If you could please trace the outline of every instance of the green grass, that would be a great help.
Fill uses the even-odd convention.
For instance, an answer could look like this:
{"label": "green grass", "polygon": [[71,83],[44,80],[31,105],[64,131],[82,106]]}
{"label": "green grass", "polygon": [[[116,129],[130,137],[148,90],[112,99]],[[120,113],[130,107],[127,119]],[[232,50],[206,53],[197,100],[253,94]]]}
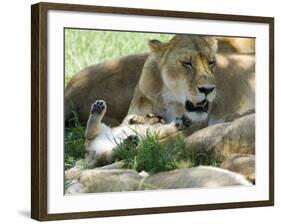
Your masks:
{"label": "green grass", "polygon": [[183,168],[194,167],[201,165],[206,165],[219,166],[220,162],[212,159],[212,155],[208,153],[204,152],[199,153],[195,149],[191,148],[183,137],[179,137],[177,140],[170,144],[166,145],[161,144],[159,137],[155,134],[147,133],[146,138],[141,138],[139,144],[136,144],[129,141],[125,141],[122,143],[118,144],[113,156],[113,160],[120,160],[124,162],[124,167],[126,168],[133,169],[139,172],[144,170],[149,173],[156,173],[162,171],[167,171],[179,168]]}
{"label": "green grass", "polygon": [[73,111],[74,117],[73,115],[72,126],[70,127],[66,127],[65,130],[65,135],[64,139],[65,145],[64,159],[65,169],[68,169],[74,166],[77,161],[82,159],[86,156],[85,155],[86,152],[84,142],[85,144],[85,127],[82,126],[79,122],[79,120],[76,113]]}
{"label": "green grass", "polygon": [[87,30],[65,29],[65,84],[78,72],[90,65],[100,63],[113,58],[123,56],[130,54],[148,52],[149,50],[146,42],[150,39],[158,39],[164,41],[168,40],[174,35],[147,33],[121,32]]}
{"label": "green grass", "polygon": [[124,141],[124,142],[118,145],[113,156],[113,160],[120,160],[124,161],[126,168],[133,169],[139,171],[139,172],[143,170],[152,173],[156,173],[162,171],[171,170],[177,168],[175,159],[171,153],[162,145],[160,143],[158,136],[153,134],[147,133],[146,137],[140,140],[139,144],[135,144],[128,141]]}

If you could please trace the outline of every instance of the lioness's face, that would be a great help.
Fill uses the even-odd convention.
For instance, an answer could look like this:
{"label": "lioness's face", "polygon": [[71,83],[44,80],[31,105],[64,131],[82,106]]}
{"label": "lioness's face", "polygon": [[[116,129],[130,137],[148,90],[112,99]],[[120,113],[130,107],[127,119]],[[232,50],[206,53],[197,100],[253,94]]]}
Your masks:
{"label": "lioness's face", "polygon": [[[216,96],[216,86],[214,74],[215,66],[216,68],[215,47],[216,43],[214,39],[195,36],[177,36],[161,47],[164,49],[159,56],[159,66],[162,77],[166,90],[176,96],[172,99],[184,105],[185,109],[185,115],[193,121],[198,122],[206,120],[210,111],[210,107]],[[165,90],[162,95],[165,99]]]}

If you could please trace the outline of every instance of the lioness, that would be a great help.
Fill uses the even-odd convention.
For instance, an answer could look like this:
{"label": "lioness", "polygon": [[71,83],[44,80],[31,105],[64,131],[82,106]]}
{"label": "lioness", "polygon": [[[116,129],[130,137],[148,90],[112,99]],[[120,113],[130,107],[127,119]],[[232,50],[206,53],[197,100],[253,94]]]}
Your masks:
{"label": "lioness", "polygon": [[[225,121],[230,114],[241,114],[254,108],[255,80],[255,55],[250,53],[239,54],[232,52],[225,53],[215,52],[216,42],[214,38],[199,36],[182,35],[177,36],[167,43],[153,40],[149,42],[152,52],[148,54],[131,55],[110,60],[106,62],[88,67],[74,76],[68,84],[65,93],[65,120],[69,121],[72,109],[76,111],[83,126],[88,118],[88,106],[98,99],[102,99],[107,102],[108,110],[103,120],[106,124],[119,125],[128,112],[143,115],[150,112],[156,112],[164,116],[168,120],[172,120],[173,113],[178,113],[187,107],[189,112],[185,112],[194,120],[201,121],[208,117],[209,124]],[[184,61],[179,61],[180,57],[193,60],[190,65]],[[165,103],[169,104],[169,110],[167,113]],[[222,46],[220,38],[217,45]],[[179,98],[180,90],[184,92]],[[200,92],[198,85],[203,87]],[[176,89],[177,84],[181,87]],[[242,42],[246,40],[239,38]],[[171,109],[174,105],[175,111]],[[167,83],[174,80],[175,82]],[[207,96],[204,91],[208,92]]]}
{"label": "lioness", "polygon": [[[246,55],[243,61],[238,61],[236,56],[222,56],[216,54],[217,46],[217,42],[215,38],[190,35],[177,35],[166,43],[155,40],[149,41],[151,52],[144,65],[141,76],[135,90],[128,114],[134,114],[144,116],[148,113],[163,117],[166,122],[171,122],[177,117],[184,115],[194,123],[199,123],[203,124],[209,121],[213,123],[220,119],[223,119],[224,115],[231,114],[231,111],[242,113],[254,108],[254,58]],[[228,101],[228,105],[220,104],[222,100]],[[241,67],[249,70],[244,70],[242,75],[237,70],[242,71]],[[222,92],[222,87],[228,87],[223,90],[229,92]],[[217,66],[221,68],[219,71],[215,71]],[[240,92],[239,100],[236,92]],[[221,85],[217,88],[218,80]],[[234,67],[229,64],[235,62]],[[235,101],[234,106],[230,101]],[[223,69],[230,67],[227,71]],[[232,77],[234,73],[237,77]]]}
{"label": "lioness", "polygon": [[205,121],[210,110],[210,105],[216,97],[216,83],[214,74],[216,65],[216,56],[217,43],[215,38],[186,35],[177,35],[166,43],[161,42],[157,40],[153,40],[149,41],[151,52],[144,65],[140,79],[137,85],[131,105],[127,114],[134,114],[143,115],[150,113],[163,117],[166,122],[170,122],[181,115],[185,115],[194,122],[200,122]]}

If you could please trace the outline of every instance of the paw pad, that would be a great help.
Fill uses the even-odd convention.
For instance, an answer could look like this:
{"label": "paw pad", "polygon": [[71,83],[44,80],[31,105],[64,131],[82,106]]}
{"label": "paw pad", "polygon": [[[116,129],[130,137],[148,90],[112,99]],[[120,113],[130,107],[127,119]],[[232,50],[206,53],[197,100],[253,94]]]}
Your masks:
{"label": "paw pad", "polygon": [[140,141],[139,137],[136,135],[131,135],[127,137],[124,141],[125,144],[130,144],[135,146],[139,146],[138,145]]}
{"label": "paw pad", "polygon": [[105,102],[101,100],[97,100],[92,106],[91,111],[91,113],[96,113],[100,114],[101,113],[105,110],[106,106]]}

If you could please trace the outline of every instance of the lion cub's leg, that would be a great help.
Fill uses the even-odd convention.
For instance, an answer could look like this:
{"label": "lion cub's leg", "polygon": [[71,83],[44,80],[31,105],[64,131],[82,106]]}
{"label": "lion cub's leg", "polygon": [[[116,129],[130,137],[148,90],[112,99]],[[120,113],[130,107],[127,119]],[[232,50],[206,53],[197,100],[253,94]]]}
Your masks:
{"label": "lion cub's leg", "polygon": [[90,167],[94,167],[106,164],[111,158],[112,145],[108,141],[107,135],[111,136],[111,129],[103,123],[101,122],[104,115],[106,111],[106,105],[105,101],[101,100],[97,100],[94,104],[92,104],[85,134],[86,138],[85,146],[87,151],[86,160],[90,161]]}
{"label": "lion cub's leg", "polygon": [[85,136],[87,140],[91,140],[97,136],[100,132],[102,128],[102,124],[101,121],[106,111],[106,105],[104,101],[102,100],[98,100],[93,104],[92,104],[89,118],[87,122],[87,126],[85,134]]}

